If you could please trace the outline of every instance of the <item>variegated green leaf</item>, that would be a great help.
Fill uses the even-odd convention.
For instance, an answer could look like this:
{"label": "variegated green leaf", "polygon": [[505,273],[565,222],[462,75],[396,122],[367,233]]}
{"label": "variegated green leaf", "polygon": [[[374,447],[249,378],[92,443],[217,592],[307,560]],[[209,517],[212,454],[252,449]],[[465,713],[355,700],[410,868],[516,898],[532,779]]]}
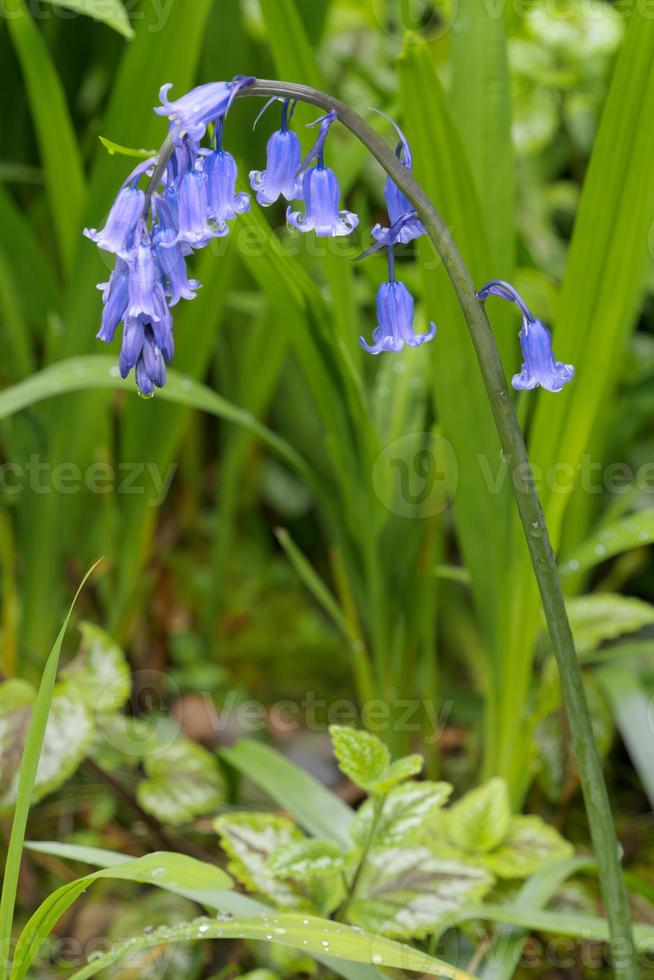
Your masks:
{"label": "variegated green leaf", "polygon": [[[95,730],[92,714],[88,706],[61,684],[56,689],[52,702],[32,796],[33,803],[60,786],[70,777],[86,754]],[[29,686],[17,680],[3,685],[6,691],[0,699],[0,811],[11,807],[16,800],[20,764],[28,728],[31,720],[35,693]]]}
{"label": "variegated green leaf", "polygon": [[364,846],[371,840],[371,849],[404,846],[414,841],[440,810],[452,791],[452,787],[446,783],[423,782],[411,781],[393,789],[384,801],[381,813],[377,817],[375,800],[368,800],[357,811],[352,829],[352,836],[359,845]]}
{"label": "variegated green leaf", "polygon": [[439,858],[424,847],[401,847],[375,851],[369,855],[360,878],[355,898],[348,908],[348,921],[367,930],[395,938],[422,938],[434,932],[447,916],[470,902],[477,902],[493,884],[493,877],[488,871],[459,862]]}
{"label": "variegated green leaf", "polygon": [[553,828],[544,823],[538,816],[519,816],[512,819],[506,836],[500,846],[483,856],[483,865],[500,878],[526,878],[534,874],[546,864],[570,857],[574,854],[572,846]]}
{"label": "variegated green leaf", "polygon": [[78,656],[61,671],[61,677],[65,681],[67,690],[81,698],[91,709],[97,712],[119,711],[129,699],[131,688],[130,668],[122,651],[106,632],[92,623],[85,622],[80,625],[82,636],[82,645]]}
{"label": "variegated green leaf", "polygon": [[140,783],[137,789],[137,798],[143,808],[163,823],[178,824],[190,821],[195,817],[215,811],[224,800],[224,783],[215,758],[208,750],[186,739],[179,739],[163,751],[146,756],[144,763],[147,779]]}
{"label": "variegated green leaf", "polygon": [[228,870],[251,891],[273,901],[279,908],[288,909],[306,907],[307,903],[297,886],[276,877],[269,869],[268,862],[272,855],[281,848],[304,840],[303,836],[291,821],[283,817],[271,814],[238,812],[218,817],[214,825],[220,837],[221,843],[229,858]]}
{"label": "variegated green leaf", "polygon": [[326,839],[306,839],[283,845],[274,851],[268,863],[268,871],[275,877],[287,882],[310,899],[313,907],[323,915],[328,916],[342,903],[345,897],[345,890],[343,873],[348,863],[348,857],[353,860],[354,854],[348,855],[336,842]]}
{"label": "variegated green leaf", "polygon": [[478,854],[490,851],[501,843],[508,832],[511,818],[509,799],[506,781],[499,779],[493,779],[468,793],[451,808],[447,815],[447,835],[450,841],[464,852]]}
{"label": "variegated green leaf", "polygon": [[338,844],[331,840],[307,839],[283,845],[275,850],[268,862],[268,869],[272,875],[279,878],[300,881],[309,881],[321,876],[328,876],[340,873],[345,866],[345,854]]}

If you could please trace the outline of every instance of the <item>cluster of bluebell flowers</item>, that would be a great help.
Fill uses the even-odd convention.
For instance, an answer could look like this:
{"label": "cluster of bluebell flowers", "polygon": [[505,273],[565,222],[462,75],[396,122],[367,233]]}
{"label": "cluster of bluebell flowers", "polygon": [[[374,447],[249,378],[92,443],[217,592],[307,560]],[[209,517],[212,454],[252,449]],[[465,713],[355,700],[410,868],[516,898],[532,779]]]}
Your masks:
{"label": "cluster of bluebell flowers", "polygon": [[[143,161],[123,184],[102,230],[86,229],[85,234],[104,250],[116,255],[116,264],[108,282],[101,285],[104,307],[98,338],[110,344],[121,321],[123,326],[119,366],[123,378],[133,370],[139,391],[147,397],[166,382],[166,370],[174,351],[172,308],[182,299],[192,300],[200,284],[188,276],[187,257],[195,250],[206,246],[214,238],[228,234],[228,222],[249,209],[249,195],[236,193],[237,167],[233,157],[222,148],[223,120],[235,95],[253,79],[239,78],[230,83],[213,83],[201,86],[173,103],[168,98],[169,84],[160,89],[161,105],[154,110],[170,119],[169,142],[171,149],[160,167],[156,158]],[[210,123],[214,127],[209,148],[200,145]],[[150,177],[146,191],[138,186],[144,177]]]}
{"label": "cluster of bluebell flowers", "polygon": [[524,360],[520,373],[513,375],[512,385],[515,390],[531,390],[539,386],[551,392],[559,392],[574,376],[574,369],[572,365],[556,361],[553,353],[551,333],[542,321],[534,317],[515,288],[508,283],[501,280],[493,280],[485,285],[478,293],[478,297],[482,303],[492,295],[508,300],[519,307],[522,317],[520,336],[521,348]]}
{"label": "cluster of bluebell flowers", "polygon": [[[139,391],[147,397],[164,384],[174,349],[172,310],[180,300],[194,300],[200,284],[188,275],[187,260],[192,253],[229,232],[231,222],[250,210],[250,194],[237,191],[237,161],[223,148],[224,124],[231,104],[240,91],[254,82],[254,78],[237,76],[233,81],[203,84],[175,101],[169,100],[170,85],[163,85],[156,113],[169,119],[169,134],[160,155],[140,163],[123,184],[102,230],[86,229],[84,233],[102,249],[115,255],[115,265],[108,282],[100,284],[104,306],[98,338],[110,344],[122,322],[122,339],[118,366],[124,378],[133,370]],[[267,208],[283,198],[288,204],[286,217],[289,228],[323,237],[349,236],[359,225],[358,215],[341,208],[338,176],[325,162],[325,145],[337,113],[331,110],[309,125],[319,127],[315,143],[303,161],[300,140],[291,125],[296,102],[275,97],[265,105],[256,122],[271,104],[281,101],[281,125],[268,139],[265,169],[249,173],[249,182],[259,204]],[[370,345],[363,337],[360,344],[371,354],[400,351],[405,345],[416,347],[435,338],[435,324],[422,334],[414,333],[414,300],[406,286],[395,277],[395,249],[426,234],[414,206],[389,176],[384,189],[389,225],[378,224],[371,230],[374,243],[361,257],[386,249],[390,273],[379,289],[377,299],[378,322]],[[543,387],[555,392],[573,377],[573,367],[554,361],[548,328],[532,316],[511,285],[493,280],[478,295],[481,301],[495,294],[518,304],[524,316],[520,337],[525,361],[521,373],[512,379],[515,388]],[[395,154],[409,172],[414,164],[409,143],[400,128],[386,116],[400,137]]]}

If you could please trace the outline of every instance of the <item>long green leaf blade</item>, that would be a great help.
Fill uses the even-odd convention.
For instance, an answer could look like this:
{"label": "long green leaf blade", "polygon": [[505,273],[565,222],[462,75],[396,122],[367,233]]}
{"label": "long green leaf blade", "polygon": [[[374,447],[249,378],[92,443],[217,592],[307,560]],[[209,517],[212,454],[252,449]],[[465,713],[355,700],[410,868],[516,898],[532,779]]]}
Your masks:
{"label": "long green leaf blade", "polygon": [[125,860],[68,883],[51,893],[27,923],[17,943],[10,980],[22,980],[27,974],[35,956],[58,920],[82,893],[95,881],[106,879],[130,881],[151,884],[204,905],[232,886],[232,879],[219,868],[184,855],[171,852],[156,852],[140,858]]}
{"label": "long green leaf blade", "polygon": [[25,80],[45,174],[50,209],[61,252],[63,269],[70,272],[77,247],[81,220],[86,199],[85,177],[75,134],[60,80],[43,38],[31,17],[23,0],[2,0],[2,5]]}
{"label": "long green leaf blade", "polygon": [[46,662],[38,692],[34,703],[32,715],[25,740],[20,770],[15,809],[3,877],[2,893],[0,899],[0,936],[2,940],[0,951],[0,977],[4,980],[8,967],[9,946],[5,941],[12,934],[13,913],[18,884],[22,851],[33,789],[35,782],[55,684],[62,644],[76,600],[98,563],[87,572],[80,585],[66,616],[63,624]]}
{"label": "long green leaf blade", "polygon": [[346,847],[351,846],[349,830],[355,813],[340,799],[323,786],[309,774],[270,747],[250,739],[241,739],[231,748],[222,750],[222,754],[229,763],[254,782],[282,807],[292,813],[300,825],[312,835],[332,839]]}
{"label": "long green leaf blade", "polygon": [[273,915],[235,918],[225,923],[203,918],[181,926],[165,927],[116,947],[73,975],[70,980],[86,980],[129,954],[163,944],[184,941],[238,938],[271,942],[307,953],[324,955],[328,951],[332,957],[359,963],[369,963],[456,980],[472,980],[469,974],[401,943],[370,934],[324,919],[294,914]]}
{"label": "long green leaf blade", "polygon": [[55,6],[71,10],[87,16],[104,23],[128,39],[132,38],[134,33],[131,27],[129,18],[121,0],[45,0]]}
{"label": "long green leaf blade", "polygon": [[[18,384],[0,393],[0,419],[9,417],[24,408],[50,397],[66,393],[97,388],[119,389],[133,392],[133,382],[121,378],[112,357],[105,355],[90,355],[85,357],[67,359],[56,363]],[[243,426],[255,434],[304,476],[308,475],[306,465],[296,451],[275,434],[255,420],[249,413],[238,408],[204,385],[171,372],[166,385],[159,394],[160,399],[201,410]]]}

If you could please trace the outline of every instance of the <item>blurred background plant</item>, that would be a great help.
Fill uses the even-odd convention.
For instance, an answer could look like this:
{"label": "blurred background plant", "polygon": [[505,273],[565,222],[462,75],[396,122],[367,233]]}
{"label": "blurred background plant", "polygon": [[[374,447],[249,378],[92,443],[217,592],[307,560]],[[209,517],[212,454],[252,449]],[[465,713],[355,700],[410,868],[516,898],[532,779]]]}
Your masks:
{"label": "blurred background plant", "polygon": [[[175,374],[164,397],[145,403],[115,377],[114,360],[94,340],[106,267],[80,229],[100,224],[131,162],[99,141],[153,150],[165,133],[153,110],[160,84],[173,81],[175,90],[244,72],[319,85],[361,110],[377,106],[401,122],[413,146],[416,175],[446,219],[478,284],[497,276],[516,280],[530,306],[555,329],[557,356],[576,365],[577,381],[560,395],[521,394],[518,404],[561,566],[622,838],[646,918],[653,915],[647,839],[654,799],[652,544],[654,540],[652,281],[654,21],[633,4],[586,0],[509,4],[384,0],[146,0],[83,5],[102,19],[78,15],[80,4],[3,0],[0,22],[0,336],[2,477],[0,523],[3,676],[0,701],[0,793],[7,804],[20,750],[20,726],[70,593],[91,561],[104,554],[107,569],[80,601],[81,617],[104,627],[106,650],[124,650],[135,680],[127,714],[163,740],[185,735],[178,772],[202,772],[200,804],[175,818],[168,785],[149,807],[166,774],[148,771],[146,756],[115,734],[127,692],[99,727],[120,748],[103,759],[88,751],[97,725],[97,702],[74,695],[81,726],[71,753],[72,726],[50,731],[55,774],[33,816],[32,834],[129,849],[129,822],[138,808],[137,836],[161,846],[168,822],[194,828],[194,847],[205,848],[203,819],[222,798],[240,806],[242,789],[232,770],[222,772],[211,753],[240,734],[259,729],[328,782],[337,780],[324,734],[331,704],[354,701],[352,720],[370,721],[362,707],[383,699],[392,714],[382,733],[395,753],[423,749],[430,777],[444,775],[461,791],[491,776],[506,780],[513,806],[541,812],[578,845],[588,843],[556,677],[541,626],[538,599],[474,358],[446,275],[425,242],[397,262],[402,277],[420,299],[418,319],[439,324],[432,348],[371,360],[357,341],[370,335],[383,260],[351,261],[369,242],[365,229],[384,217],[383,174],[345,132],[332,131],[330,152],[350,208],[363,219],[354,239],[319,240],[286,231],[282,208],[241,216],[229,235],[195,260],[202,291],[177,317]],[[262,165],[272,118],[251,129],[256,105],[245,99],[234,106],[226,131],[246,189],[248,170]],[[508,375],[518,367],[515,314],[489,304]],[[399,724],[409,701],[433,706],[416,712],[422,733]],[[75,675],[71,667],[58,694],[65,720]],[[312,138],[302,127],[317,115],[300,106],[296,127],[307,149]],[[253,700],[264,706],[252,728],[243,724]],[[369,121],[391,141],[395,137],[382,116]],[[321,706],[290,713],[309,693]],[[209,750],[197,765],[194,740]],[[25,906],[37,885],[26,880]]]}

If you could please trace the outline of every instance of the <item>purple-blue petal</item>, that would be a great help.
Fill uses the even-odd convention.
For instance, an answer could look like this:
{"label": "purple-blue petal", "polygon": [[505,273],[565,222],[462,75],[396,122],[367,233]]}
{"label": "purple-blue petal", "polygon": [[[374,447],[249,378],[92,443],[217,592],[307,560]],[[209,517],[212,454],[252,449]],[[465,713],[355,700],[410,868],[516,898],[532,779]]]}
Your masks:
{"label": "purple-blue petal", "polygon": [[145,195],[143,191],[135,187],[127,186],[120,191],[111,209],[104,227],[99,231],[95,229],[84,229],[84,235],[96,243],[98,247],[124,258],[128,255],[132,247],[136,228],[142,216],[145,199]]}
{"label": "purple-blue petal", "polygon": [[373,332],[373,344],[369,345],[364,338],[360,338],[361,345],[368,352],[375,355],[384,352],[398,352],[406,345],[416,347],[433,339],[436,334],[436,326],[432,323],[428,332],[416,335],[413,330],[414,318],[414,301],[412,295],[404,284],[398,281],[382,283],[377,296],[377,309],[378,325]]}
{"label": "purple-blue petal", "polygon": [[231,220],[248,211],[250,207],[250,199],[248,194],[236,192],[236,184],[238,173],[237,164],[232,155],[223,150],[216,150],[203,160],[203,170],[207,178],[208,214],[212,220],[221,223]]}
{"label": "purple-blue petal", "polygon": [[294,211],[289,207],[287,211],[287,222],[301,232],[314,231],[318,237],[333,237],[349,235],[359,224],[359,219],[356,214],[346,211],[339,211],[340,187],[335,173],[329,168],[316,166],[307,171],[303,179],[303,194],[305,202],[305,215]]}
{"label": "purple-blue petal", "polygon": [[524,318],[520,336],[521,347],[524,359],[521,372],[513,377],[512,384],[516,390],[530,390],[536,387],[541,387],[552,392],[559,392],[574,376],[574,369],[572,365],[556,361],[552,349],[552,340],[550,331],[540,320]]}
{"label": "purple-blue petal", "polygon": [[301,161],[301,145],[296,133],[290,130],[284,131],[280,130],[272,134],[268,141],[266,167],[265,171],[251,171],[249,176],[251,188],[256,192],[257,203],[265,207],[273,205],[282,195],[288,202],[302,198],[302,182],[297,176]]}

